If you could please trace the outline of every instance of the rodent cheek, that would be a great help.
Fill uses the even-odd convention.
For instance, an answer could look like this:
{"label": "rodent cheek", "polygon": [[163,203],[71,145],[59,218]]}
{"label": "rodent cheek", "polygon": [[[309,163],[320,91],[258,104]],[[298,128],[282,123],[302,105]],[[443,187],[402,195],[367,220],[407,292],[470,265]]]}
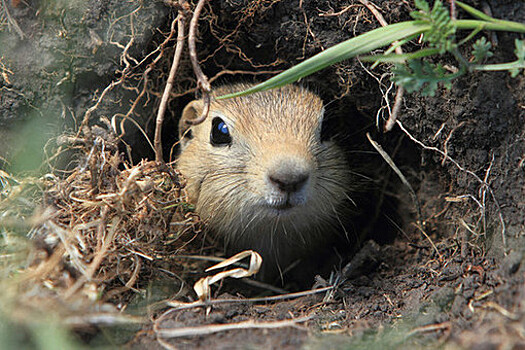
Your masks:
{"label": "rodent cheek", "polygon": [[313,178],[318,183],[313,183],[316,189],[312,192],[316,195],[314,202],[319,204],[326,203],[336,204],[348,198],[346,193],[351,186],[350,171],[350,167],[346,159],[344,152],[334,142],[323,142],[316,153],[317,163],[316,172],[319,174]]}
{"label": "rodent cheek", "polygon": [[245,174],[246,180],[246,184],[245,189],[247,193],[246,195],[250,197],[254,205],[259,205],[263,204],[264,199],[265,188],[265,184],[261,175],[263,170],[261,166],[260,162],[250,159],[246,165],[246,170]]}
{"label": "rodent cheek", "polygon": [[206,179],[210,174],[210,169],[216,169],[214,158],[207,148],[209,142],[207,140],[204,136],[205,132],[203,125],[199,125],[193,129],[193,139],[188,143],[186,148],[181,153],[177,161],[177,168],[179,169],[186,180],[186,190],[189,202],[199,205],[202,187],[206,183]]}

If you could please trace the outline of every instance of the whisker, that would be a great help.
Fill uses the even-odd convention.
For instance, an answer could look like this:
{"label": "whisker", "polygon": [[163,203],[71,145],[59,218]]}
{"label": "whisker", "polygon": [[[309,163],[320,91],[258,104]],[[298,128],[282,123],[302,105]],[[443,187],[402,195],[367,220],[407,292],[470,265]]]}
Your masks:
{"label": "whisker", "polygon": [[349,196],[347,192],[343,192],[344,196],[348,199],[349,202],[353,204],[353,206],[357,209],[358,207],[355,201]]}
{"label": "whisker", "polygon": [[343,223],[340,218],[338,213],[335,207],[332,204],[332,209],[339,224],[341,228],[342,228],[346,238],[349,242],[349,236],[344,224]]}
{"label": "whisker", "polygon": [[281,226],[284,232],[285,237],[288,237],[288,233],[284,224],[285,223],[281,221]]}
{"label": "whisker", "polygon": [[297,227],[296,227],[294,222],[292,220],[292,223],[294,227],[294,229],[297,234],[301,239],[305,246],[307,245],[307,241],[302,231],[303,230],[298,230]]}
{"label": "whisker", "polygon": [[252,215],[252,217],[245,227],[244,227],[243,231],[239,234],[239,238],[240,237],[244,236],[250,226],[258,217],[257,215]]}

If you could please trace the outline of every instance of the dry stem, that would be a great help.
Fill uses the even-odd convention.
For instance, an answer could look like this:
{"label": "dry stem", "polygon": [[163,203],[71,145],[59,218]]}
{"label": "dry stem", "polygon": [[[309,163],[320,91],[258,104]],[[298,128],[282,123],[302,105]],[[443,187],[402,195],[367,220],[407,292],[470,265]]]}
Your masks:
{"label": "dry stem", "polygon": [[185,31],[184,33],[185,24],[184,15],[181,9],[179,12],[177,19],[178,23],[178,29],[177,42],[173,60],[168,79],[161,100],[156,120],[156,126],[154,140],[155,154],[157,163],[163,163],[163,156],[161,140],[162,126],[167,105],[171,90],[173,86],[174,80],[180,61],[184,45],[184,39]]}
{"label": "dry stem", "polygon": [[421,221],[421,211],[419,201],[416,194],[414,190],[408,181],[403,174],[395,164],[391,158],[383,149],[379,144],[372,139],[369,133],[365,134],[372,145],[374,147],[387,163],[394,171],[398,176],[403,183],[409,190],[409,192],[413,200],[418,216],[418,221],[422,222]]}
{"label": "dry stem", "polygon": [[194,125],[201,123],[205,120],[209,112],[210,104],[210,98],[211,86],[206,76],[203,72],[198,61],[198,57],[197,57],[195,40],[199,17],[202,10],[207,0],[199,0],[199,1],[195,9],[190,23],[188,43],[190,58],[197,81],[198,86],[203,93],[204,107],[201,116],[193,120],[185,120],[185,122]]}
{"label": "dry stem", "polygon": [[243,303],[269,302],[274,301],[287,300],[320,293],[329,292],[337,288],[333,285],[329,286],[305,291],[290,293],[273,296],[241,299],[217,299],[205,301],[198,301],[191,303],[169,302],[166,304],[173,307],[173,308],[166,311],[161,317],[165,317],[172,312],[199,307],[206,307],[220,304]]}
{"label": "dry stem", "polygon": [[232,330],[247,329],[272,329],[295,326],[299,323],[305,322],[311,319],[313,316],[302,317],[288,320],[265,322],[256,322],[252,320],[237,323],[227,324],[216,324],[191,327],[170,328],[164,329],[159,327],[157,323],[154,324],[154,330],[157,335],[166,338],[172,338],[188,336],[196,336],[205,335]]}
{"label": "dry stem", "polygon": [[6,0],[2,0],[2,6],[5,13],[8,21],[9,27],[11,27],[15,30],[22,40],[26,37],[24,33],[21,29],[17,22],[11,15],[8,8],[8,3],[7,5]]}

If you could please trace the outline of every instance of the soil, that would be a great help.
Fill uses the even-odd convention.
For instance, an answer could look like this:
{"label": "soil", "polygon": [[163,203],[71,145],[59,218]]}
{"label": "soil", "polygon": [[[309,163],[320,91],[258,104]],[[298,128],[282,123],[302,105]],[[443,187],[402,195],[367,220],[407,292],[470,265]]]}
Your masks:
{"label": "soil", "polygon": [[[331,276],[325,275],[304,283],[319,287],[336,284],[332,291],[284,301],[251,303],[242,300],[260,292],[241,284],[225,284],[214,290],[214,299],[232,298],[240,300],[210,308],[173,311],[157,324],[163,329],[247,322],[274,322],[307,317],[297,324],[270,329],[244,329],[162,340],[179,348],[336,348],[434,347],[484,349],[516,349],[525,348],[525,141],[525,75],[513,78],[507,73],[473,73],[456,80],[450,90],[441,88],[433,98],[406,93],[399,120],[409,134],[397,127],[384,135],[375,127],[378,110],[386,103],[382,97],[390,87],[386,66],[370,72],[369,66],[354,60],[337,64],[302,80],[328,103],[328,111],[352,137],[352,144],[364,142],[368,130],[393,158],[416,192],[421,210],[420,218],[405,186],[389,174],[389,195],[396,203],[396,231],[377,224],[371,235],[381,244],[368,240],[354,257],[346,256]],[[61,40],[47,30],[60,27],[56,8],[47,10],[45,19],[35,17],[39,3],[20,4],[11,12],[24,28],[35,28],[26,40],[17,40],[3,32],[0,43],[11,37],[10,54],[5,60],[18,78],[9,84],[3,81],[0,114],[1,147],[0,160],[6,159],[5,170],[27,170],[30,165],[13,162],[23,147],[12,143],[18,136],[17,126],[44,119],[54,123],[71,127],[113,78],[123,73],[119,61],[121,51],[114,45],[93,43],[97,36],[106,44],[109,22],[104,19],[109,14],[127,13],[135,8],[121,8],[120,1],[91,1],[76,9],[83,21],[76,27],[73,14],[62,19],[72,40]],[[240,80],[257,82],[330,46],[379,26],[372,14],[357,1],[238,1],[211,1],[200,19],[198,52],[204,71],[217,84]],[[169,28],[175,12],[161,2],[153,2],[137,11],[140,34],[131,51],[132,57],[143,58],[158,45]],[[176,140],[176,120],[185,104],[194,97],[195,80],[187,58],[183,63],[168,110],[171,115],[162,138],[167,156]],[[152,76],[143,103],[132,113],[151,136],[153,120],[172,56],[171,51],[163,57]],[[525,2],[488,0],[466,2],[501,19],[525,23]],[[133,89],[112,90],[95,115],[109,116],[129,110],[136,95]],[[515,35],[498,33],[487,36],[495,47],[494,63],[512,61]],[[383,1],[377,4],[389,24],[408,19],[413,6],[410,2]],[[129,348],[164,348],[154,334],[152,323],[125,341]],[[135,160],[152,156],[139,133],[128,127],[125,137]],[[66,52],[84,50],[67,65],[70,79],[61,84],[64,57],[49,54],[58,47]],[[38,63],[21,59],[36,49],[50,56]],[[128,82],[144,85],[139,64]],[[96,344],[101,337],[83,337],[83,341]],[[41,73],[58,66],[56,75]],[[251,74],[235,74],[231,72],[250,70]],[[55,117],[66,114],[65,120]],[[444,159],[443,152],[453,159]]]}
{"label": "soil", "polygon": [[[292,349],[301,346],[311,349],[329,348],[333,349],[346,348],[420,347],[445,345],[450,348],[518,348],[522,346],[524,281],[523,268],[520,263],[524,255],[517,253],[511,254],[498,264],[492,259],[481,257],[479,253],[470,248],[464,257],[457,241],[452,239],[436,241],[440,256],[433,250],[428,240],[420,239],[410,243],[399,239],[393,244],[369,249],[370,242],[365,247],[369,259],[371,255],[378,263],[375,270],[364,274],[363,270],[369,270],[369,265],[357,258],[353,262],[360,274],[341,285],[332,297],[326,298],[324,294],[305,297],[292,301],[251,305],[240,303],[214,307],[208,316],[201,310],[175,312],[159,326],[167,328],[223,324],[253,320],[257,322],[265,322],[310,316],[308,321],[280,330],[240,330],[196,337],[179,338],[167,342],[182,348],[285,348]],[[129,344],[131,348],[163,348],[158,344],[154,347],[155,339],[150,333],[146,332]],[[228,295],[219,295],[218,299],[232,297]]]}

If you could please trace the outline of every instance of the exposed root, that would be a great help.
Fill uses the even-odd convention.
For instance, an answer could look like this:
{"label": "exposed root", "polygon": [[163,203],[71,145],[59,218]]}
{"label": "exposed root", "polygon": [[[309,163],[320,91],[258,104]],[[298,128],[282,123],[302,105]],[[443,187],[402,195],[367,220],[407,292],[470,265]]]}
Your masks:
{"label": "exposed root", "polygon": [[[471,195],[465,195],[465,197],[475,199],[475,201],[480,207],[482,220],[485,222],[486,209],[485,204],[487,193],[489,193],[493,200],[493,202],[496,208],[500,223],[502,243],[505,253],[507,249],[506,236],[506,225],[503,216],[500,204],[488,182],[488,179],[492,165],[492,161],[486,172],[484,179],[481,179],[477,174],[470,170],[465,168],[452,158],[444,151],[432,146],[428,146],[414,137],[403,125],[398,119],[396,122],[403,132],[414,142],[424,149],[436,152],[442,156],[443,156],[443,163],[448,160],[457,168],[461,171],[466,173],[473,177],[480,185],[479,194],[478,198]],[[486,231],[486,226],[484,223],[484,228]]]}
{"label": "exposed root", "polygon": [[[390,131],[394,126],[398,115],[401,109],[402,100],[403,100],[404,89],[402,86],[398,86],[397,89],[393,107],[390,112],[389,118],[385,123],[383,129],[385,131]],[[358,0],[371,11],[378,21],[383,27],[389,25],[381,14],[376,8],[377,6],[371,3],[367,0]],[[398,42],[397,41],[392,44],[392,47],[395,47],[395,52],[398,54],[404,54]],[[388,93],[382,96],[386,100],[387,106],[389,105],[388,98]]]}

